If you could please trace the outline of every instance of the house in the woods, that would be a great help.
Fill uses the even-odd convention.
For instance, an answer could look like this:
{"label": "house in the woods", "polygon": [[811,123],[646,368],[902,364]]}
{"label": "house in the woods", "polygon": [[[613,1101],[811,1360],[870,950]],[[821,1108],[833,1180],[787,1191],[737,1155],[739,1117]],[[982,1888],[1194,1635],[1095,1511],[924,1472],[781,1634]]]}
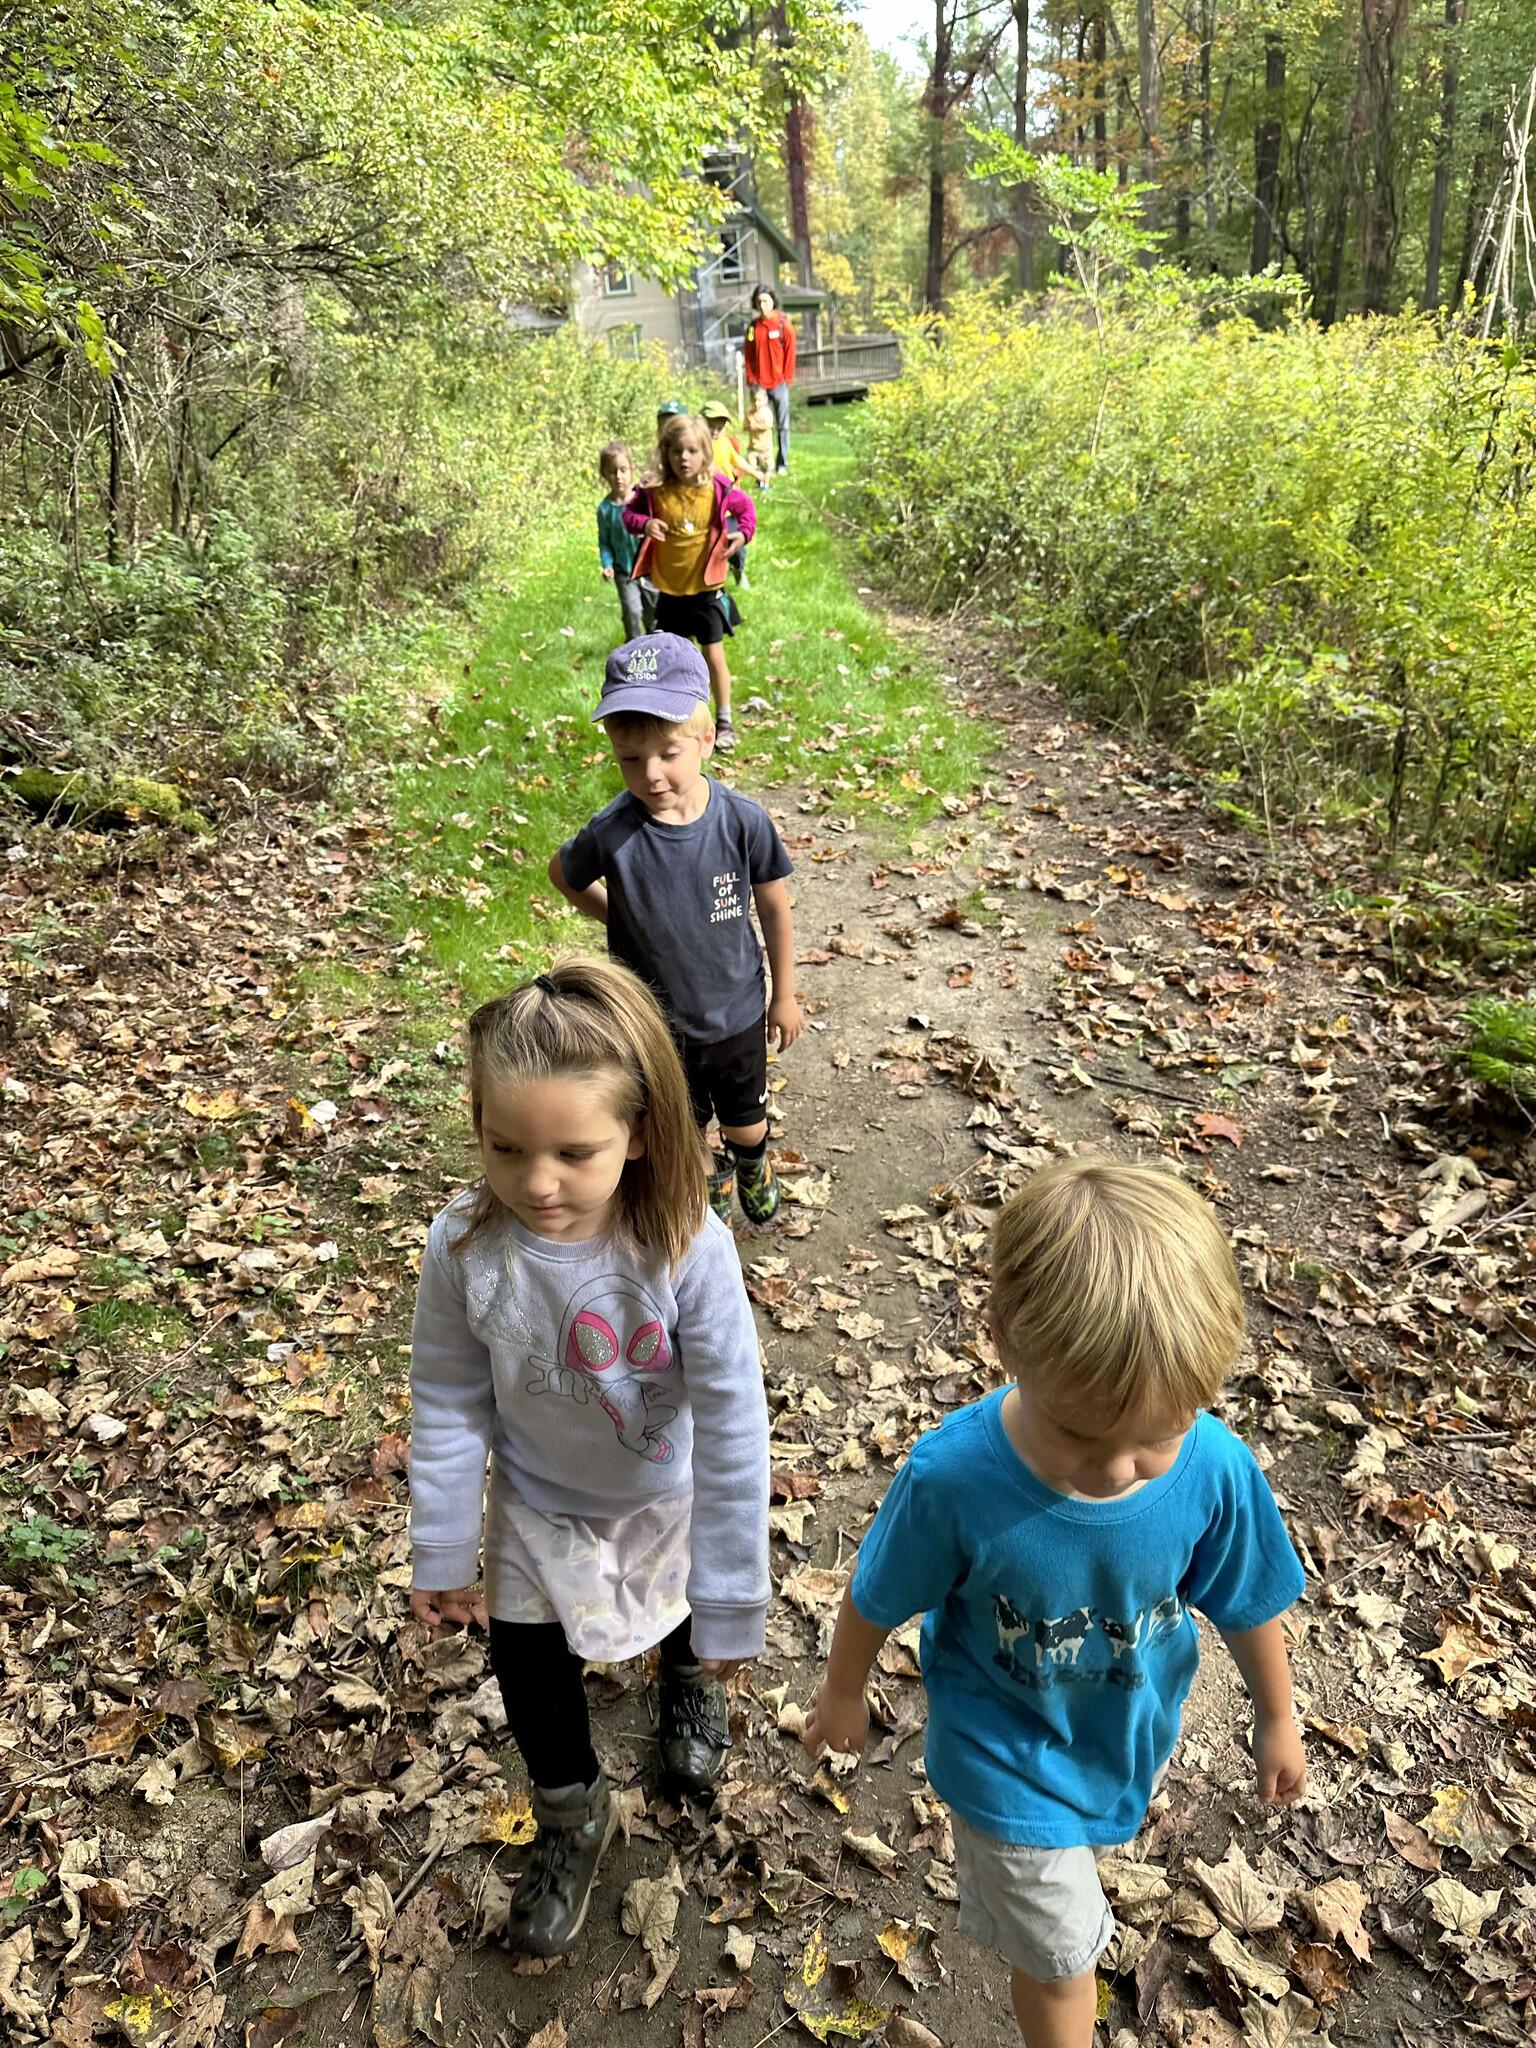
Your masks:
{"label": "house in the woods", "polygon": [[796,254],[793,242],[757,205],[750,158],[742,151],[719,151],[706,156],[701,174],[731,197],[731,210],[718,228],[716,246],[682,288],[670,288],[618,267],[579,266],[575,281],[572,313],[583,334],[604,339],[614,351],[637,354],[645,343],[662,342],[679,369],[706,369],[720,375],[729,375],[747,321],[749,296],[758,283],[770,284],[795,323],[802,350],[816,350],[821,344],[827,294],[780,279],[794,273]]}

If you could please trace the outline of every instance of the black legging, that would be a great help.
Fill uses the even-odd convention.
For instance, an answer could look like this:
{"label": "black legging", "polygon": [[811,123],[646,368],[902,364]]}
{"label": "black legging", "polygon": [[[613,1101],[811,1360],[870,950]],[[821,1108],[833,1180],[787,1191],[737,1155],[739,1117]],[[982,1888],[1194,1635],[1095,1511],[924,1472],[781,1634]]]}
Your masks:
{"label": "black legging", "polygon": [[[489,1625],[490,1662],[504,1701],[509,1728],[523,1756],[533,1785],[546,1789],[575,1785],[590,1786],[598,1776],[599,1764],[591,1741],[590,1718],[582,1674],[584,1661],[571,1651],[560,1623],[514,1624],[492,1618]],[[670,1665],[686,1665],[695,1662],[689,1616],[660,1643],[661,1658]]]}

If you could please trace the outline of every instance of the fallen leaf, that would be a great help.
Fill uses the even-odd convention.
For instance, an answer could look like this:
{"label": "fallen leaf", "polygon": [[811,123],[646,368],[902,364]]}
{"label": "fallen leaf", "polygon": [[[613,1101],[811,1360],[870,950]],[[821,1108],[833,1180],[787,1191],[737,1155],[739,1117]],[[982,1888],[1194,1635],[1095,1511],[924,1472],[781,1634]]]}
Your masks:
{"label": "fallen leaf", "polygon": [[1212,1938],[1207,1951],[1229,1974],[1240,1987],[1269,1999],[1282,1999],[1289,1987],[1285,1973],[1249,1951],[1230,1929],[1222,1926]]}
{"label": "fallen leaf", "polygon": [[1331,1942],[1341,1941],[1359,1961],[1370,1961],[1371,1939],[1363,1927],[1361,1918],[1368,1899],[1361,1886],[1350,1880],[1336,1879],[1316,1887],[1296,1892],[1296,1900],[1321,1933]]}
{"label": "fallen leaf", "polygon": [[685,1890],[676,1858],[662,1878],[634,1880],[625,1890],[621,1905],[621,1925],[624,1932],[640,1939],[642,1945],[656,1961],[673,1940],[679,1906]]}
{"label": "fallen leaf", "polygon": [[1437,1843],[1463,1850],[1475,1868],[1497,1863],[1520,1838],[1520,1830],[1505,1822],[1482,1789],[1472,1791],[1455,1783],[1434,1789],[1432,1807],[1422,1818],[1421,1825],[1428,1836]]}
{"label": "fallen leaf", "polygon": [[1287,1990],[1277,2004],[1267,2004],[1258,1999],[1251,1999],[1243,2006],[1242,2019],[1244,2037],[1258,2048],[1296,2048],[1296,2044],[1306,2043],[1306,2048],[1327,2048],[1328,2040],[1320,2013],[1316,2006],[1296,1992]]}
{"label": "fallen leaf", "polygon": [[1438,1874],[1442,1865],[1442,1854],[1422,1828],[1391,1809],[1383,1809],[1383,1821],[1388,1840],[1398,1855],[1415,1868],[1430,1874]]}
{"label": "fallen leaf", "polygon": [[1187,1867],[1208,1896],[1224,1924],[1237,1933],[1252,1934],[1279,1927],[1284,1917],[1285,1895],[1250,1866],[1240,1846],[1233,1841],[1221,1863],[1212,1866],[1195,1857]]}
{"label": "fallen leaf", "polygon": [[1475,1668],[1499,1662],[1505,1653],[1502,1645],[1485,1635],[1473,1624],[1445,1617],[1440,1643],[1436,1649],[1422,1653],[1422,1659],[1435,1665],[1447,1683],[1453,1683]]}
{"label": "fallen leaf", "polygon": [[1436,1922],[1445,1931],[1471,1939],[1481,1933],[1483,1925],[1502,1901],[1502,1888],[1480,1893],[1474,1892],[1454,1878],[1443,1875],[1425,1888],[1423,1898]]}
{"label": "fallen leaf", "polygon": [[880,1873],[888,1876],[900,1867],[901,1860],[895,1851],[876,1833],[861,1835],[851,1830],[844,1830],[841,1838],[845,1846]]}

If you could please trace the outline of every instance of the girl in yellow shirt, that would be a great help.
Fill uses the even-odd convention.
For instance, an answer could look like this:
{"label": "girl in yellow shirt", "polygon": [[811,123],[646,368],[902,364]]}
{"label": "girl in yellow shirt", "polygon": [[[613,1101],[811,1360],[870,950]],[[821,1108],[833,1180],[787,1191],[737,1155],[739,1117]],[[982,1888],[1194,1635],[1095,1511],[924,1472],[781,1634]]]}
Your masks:
{"label": "girl in yellow shirt", "polygon": [[[727,753],[737,744],[731,714],[731,677],[722,642],[730,628],[722,593],[730,559],[745,546],[755,532],[755,508],[747,495],[713,470],[713,443],[707,424],[699,418],[679,414],[664,420],[658,439],[657,475],[636,489],[623,513],[625,526],[646,538],[632,574],[648,576],[658,590],[655,629],[696,641],[709,667],[715,712],[716,749]],[[738,531],[728,531],[727,521],[734,521]]]}

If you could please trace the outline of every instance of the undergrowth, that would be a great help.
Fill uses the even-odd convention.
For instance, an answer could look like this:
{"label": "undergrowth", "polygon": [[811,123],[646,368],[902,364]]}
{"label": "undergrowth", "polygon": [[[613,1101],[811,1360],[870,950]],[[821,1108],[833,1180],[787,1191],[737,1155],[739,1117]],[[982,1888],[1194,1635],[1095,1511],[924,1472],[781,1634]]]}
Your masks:
{"label": "undergrowth", "polygon": [[1092,708],[1175,736],[1214,770],[1239,812],[1278,835],[1299,815],[1320,818],[1420,867],[1525,872],[1536,852],[1536,520],[1536,364],[1408,317],[1264,331],[1237,317],[1204,328],[1184,305],[1105,313],[1101,334],[1082,311],[1031,316],[974,299],[959,302],[933,339],[910,336],[906,375],[872,394],[858,441],[871,549],[902,587],[933,607],[981,603],[1034,641],[1048,670]]}

